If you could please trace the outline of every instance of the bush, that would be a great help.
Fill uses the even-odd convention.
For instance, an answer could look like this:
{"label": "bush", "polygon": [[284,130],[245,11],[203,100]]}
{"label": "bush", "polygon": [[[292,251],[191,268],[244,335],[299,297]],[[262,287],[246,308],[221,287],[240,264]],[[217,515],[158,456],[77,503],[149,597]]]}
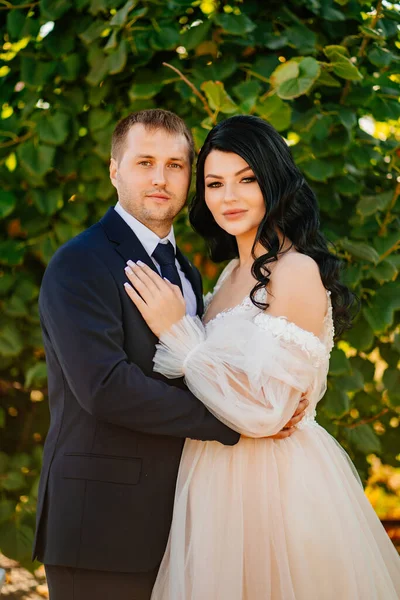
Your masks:
{"label": "bush", "polygon": [[[394,4],[352,0],[226,1],[198,1],[42,0],[29,4],[21,0],[1,6],[3,45],[0,72],[2,104],[0,140],[0,302],[0,425],[1,429],[0,480],[0,545],[3,552],[28,564],[34,524],[34,510],[43,441],[48,425],[45,362],[38,319],[37,300],[42,273],[56,248],[100,218],[116,198],[108,177],[109,140],[116,120],[140,108],[163,107],[179,113],[192,128],[198,148],[209,130],[217,121],[237,113],[257,114],[272,123],[290,143],[295,159],[318,195],[324,231],[347,266],[343,277],[360,298],[363,306],[354,327],[333,351],[327,395],[319,407],[318,421],[346,448],[365,481],[368,473],[367,455],[374,452],[385,464],[397,466],[400,382],[397,367],[400,352],[399,321],[400,295],[396,279],[400,263],[399,195],[400,191],[399,162],[399,12]],[[181,246],[201,269],[209,288],[219,271],[205,256],[203,245],[191,232],[184,213],[176,224]]]}

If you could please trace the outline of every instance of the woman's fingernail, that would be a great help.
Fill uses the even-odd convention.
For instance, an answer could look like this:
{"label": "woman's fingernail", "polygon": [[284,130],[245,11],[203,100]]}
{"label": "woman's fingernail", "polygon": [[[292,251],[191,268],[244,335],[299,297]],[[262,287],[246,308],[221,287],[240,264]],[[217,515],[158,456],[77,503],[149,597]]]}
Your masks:
{"label": "woman's fingernail", "polygon": [[145,263],[140,260],[138,260],[136,264],[141,267],[146,265],[145,264]]}
{"label": "woman's fingernail", "polygon": [[134,267],[135,265],[135,264],[132,260],[128,260],[127,263],[130,267]]}
{"label": "woman's fingernail", "polygon": [[133,273],[132,269],[128,266],[129,267],[125,267],[125,272],[130,275],[133,275]]}
{"label": "woman's fingernail", "polygon": [[163,277],[163,279],[167,281],[169,283],[171,283],[169,279],[167,277]]}

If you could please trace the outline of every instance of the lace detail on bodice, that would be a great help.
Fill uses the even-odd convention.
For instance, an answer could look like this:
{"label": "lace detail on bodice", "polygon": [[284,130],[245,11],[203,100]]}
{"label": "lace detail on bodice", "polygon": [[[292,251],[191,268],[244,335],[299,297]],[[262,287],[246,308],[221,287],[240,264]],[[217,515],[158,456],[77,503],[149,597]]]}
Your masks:
{"label": "lace detail on bodice", "polygon": [[261,312],[254,317],[253,321],[260,327],[269,331],[275,336],[284,342],[296,344],[308,355],[313,362],[314,366],[319,367],[323,361],[329,359],[329,352],[323,342],[314,334],[299,327],[294,323],[290,322],[284,317],[277,317]]}
{"label": "lace detail on bodice", "polygon": [[[248,313],[249,317],[253,317],[254,323],[263,328],[267,329],[280,339],[286,342],[295,344],[301,347],[310,357],[313,361],[315,366],[319,366],[325,361],[329,360],[330,354],[334,344],[334,330],[331,299],[330,298],[331,292],[327,291],[328,308],[324,320],[324,328],[320,339],[312,333],[301,328],[294,323],[289,322],[286,317],[278,317],[272,316],[255,306],[249,296],[245,297],[242,302],[235,306],[227,309],[220,312],[206,323],[206,327],[219,320],[227,316],[243,312]],[[238,262],[237,258],[228,264],[221,274],[219,279],[212,293],[210,291],[205,297],[205,312],[207,311],[212,299]],[[265,288],[257,290],[255,299],[262,303],[267,303],[267,292]]]}

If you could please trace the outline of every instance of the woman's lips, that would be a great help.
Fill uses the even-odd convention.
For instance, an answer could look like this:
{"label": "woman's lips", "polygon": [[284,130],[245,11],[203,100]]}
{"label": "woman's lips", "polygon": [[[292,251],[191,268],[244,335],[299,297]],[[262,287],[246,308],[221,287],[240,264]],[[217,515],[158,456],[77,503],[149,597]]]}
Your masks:
{"label": "woman's lips", "polygon": [[237,209],[233,210],[224,212],[223,215],[226,219],[233,220],[241,218],[247,211],[246,210]]}

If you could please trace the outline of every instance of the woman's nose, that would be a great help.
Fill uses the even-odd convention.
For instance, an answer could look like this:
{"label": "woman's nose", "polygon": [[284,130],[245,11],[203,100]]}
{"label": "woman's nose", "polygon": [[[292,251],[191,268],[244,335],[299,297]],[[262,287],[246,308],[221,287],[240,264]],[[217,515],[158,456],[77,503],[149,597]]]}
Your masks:
{"label": "woman's nose", "polygon": [[235,202],[237,199],[234,187],[233,185],[225,184],[224,195],[224,201],[227,202]]}

